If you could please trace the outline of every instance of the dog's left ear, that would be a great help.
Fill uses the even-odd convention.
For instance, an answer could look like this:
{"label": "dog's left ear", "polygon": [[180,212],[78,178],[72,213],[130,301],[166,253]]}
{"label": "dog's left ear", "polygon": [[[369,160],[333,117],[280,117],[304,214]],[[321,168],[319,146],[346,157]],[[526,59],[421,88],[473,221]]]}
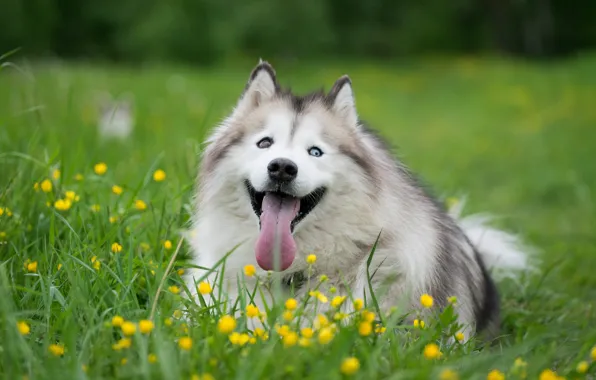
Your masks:
{"label": "dog's left ear", "polygon": [[350,78],[346,74],[337,80],[328,94],[328,99],[332,109],[337,115],[341,117],[351,126],[356,127],[358,120],[358,116],[356,108],[354,95]]}
{"label": "dog's left ear", "polygon": [[259,63],[252,71],[243,93],[238,102],[237,109],[238,111],[243,112],[257,107],[264,102],[273,98],[278,90],[278,85],[274,68],[268,62],[260,60]]}

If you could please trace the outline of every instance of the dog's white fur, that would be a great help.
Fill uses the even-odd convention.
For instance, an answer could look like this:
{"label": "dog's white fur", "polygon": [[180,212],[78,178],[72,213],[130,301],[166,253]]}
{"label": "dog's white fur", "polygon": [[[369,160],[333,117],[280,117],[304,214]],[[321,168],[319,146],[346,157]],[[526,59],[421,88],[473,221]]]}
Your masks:
{"label": "dog's white fur", "polygon": [[[281,95],[273,69],[267,63],[260,63],[253,72],[244,93],[232,113],[208,137],[202,158],[192,231],[189,237],[195,264],[210,269],[227,253],[239,245],[226,261],[224,287],[214,291],[226,293],[232,302],[238,297],[237,277],[248,263],[256,266],[260,275],[267,274],[256,265],[254,247],[259,231],[258,218],[253,211],[244,181],[248,179],[255,189],[263,192],[268,183],[267,164],[274,158],[288,158],[297,164],[299,171],[292,190],[299,198],[322,186],[327,189],[324,198],[296,228],[293,234],[298,247],[297,256],[285,275],[307,270],[306,255],[317,254],[314,275],[328,275],[328,286],[336,286],[340,295],[350,293],[355,297],[369,296],[366,270],[370,249],[381,232],[381,237],[369,270],[375,273],[372,284],[383,312],[395,306],[417,307],[420,293],[432,293],[441,305],[446,295],[458,297],[457,309],[461,323],[473,327],[478,324],[480,301],[490,297],[485,288],[486,277],[475,255],[475,248],[488,268],[511,274],[529,267],[528,254],[517,238],[510,234],[488,226],[486,218],[475,216],[454,220],[459,217],[461,204],[445,213],[416,183],[378,138],[366,131],[359,121],[351,82],[345,77],[340,78],[328,96],[304,101],[299,111],[291,101],[292,95]],[[188,270],[186,279],[189,289],[196,295],[196,280],[207,274],[207,270]],[[265,136],[273,137],[275,142],[269,149],[259,149],[255,144]],[[306,151],[314,145],[325,153],[320,157],[311,157]],[[213,285],[219,269],[207,275],[207,280]],[[310,290],[303,286],[296,296],[300,297]]]}

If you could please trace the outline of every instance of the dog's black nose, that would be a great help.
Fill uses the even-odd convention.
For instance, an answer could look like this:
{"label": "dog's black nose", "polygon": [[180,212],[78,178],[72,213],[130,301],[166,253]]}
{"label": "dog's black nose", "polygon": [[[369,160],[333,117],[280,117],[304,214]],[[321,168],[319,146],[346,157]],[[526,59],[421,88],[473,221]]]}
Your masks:
{"label": "dog's black nose", "polygon": [[292,161],[288,159],[284,158],[278,158],[273,160],[269,163],[267,168],[270,179],[275,181],[282,182],[289,182],[295,179],[298,172],[298,168],[296,164]]}

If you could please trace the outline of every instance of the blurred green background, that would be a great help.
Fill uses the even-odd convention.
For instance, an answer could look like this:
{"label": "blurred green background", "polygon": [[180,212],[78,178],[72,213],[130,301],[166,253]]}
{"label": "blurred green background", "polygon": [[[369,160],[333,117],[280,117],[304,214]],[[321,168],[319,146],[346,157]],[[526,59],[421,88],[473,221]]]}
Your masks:
{"label": "blurred green background", "polygon": [[527,57],[563,56],[596,44],[596,2],[589,0],[452,0],[289,0],[285,1],[263,0],[252,1],[232,0],[105,0],[99,1],[77,0],[3,0],[0,6],[0,52],[22,47],[27,56],[142,62],[149,60],[171,60],[207,64],[240,56],[266,56],[270,59],[298,59],[310,57],[370,57],[385,58],[421,54],[497,52]]}

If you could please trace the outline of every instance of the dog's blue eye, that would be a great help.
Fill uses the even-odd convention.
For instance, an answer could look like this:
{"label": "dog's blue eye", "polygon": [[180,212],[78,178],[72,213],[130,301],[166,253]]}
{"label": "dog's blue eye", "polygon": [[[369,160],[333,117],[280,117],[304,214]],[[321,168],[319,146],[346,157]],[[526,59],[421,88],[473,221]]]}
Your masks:
{"label": "dog's blue eye", "polygon": [[316,147],[311,147],[308,151],[309,155],[316,157],[321,157],[323,154],[322,150]]}
{"label": "dog's blue eye", "polygon": [[257,147],[261,149],[265,149],[269,147],[273,144],[273,140],[271,138],[267,137],[266,137],[258,141],[257,143]]}

